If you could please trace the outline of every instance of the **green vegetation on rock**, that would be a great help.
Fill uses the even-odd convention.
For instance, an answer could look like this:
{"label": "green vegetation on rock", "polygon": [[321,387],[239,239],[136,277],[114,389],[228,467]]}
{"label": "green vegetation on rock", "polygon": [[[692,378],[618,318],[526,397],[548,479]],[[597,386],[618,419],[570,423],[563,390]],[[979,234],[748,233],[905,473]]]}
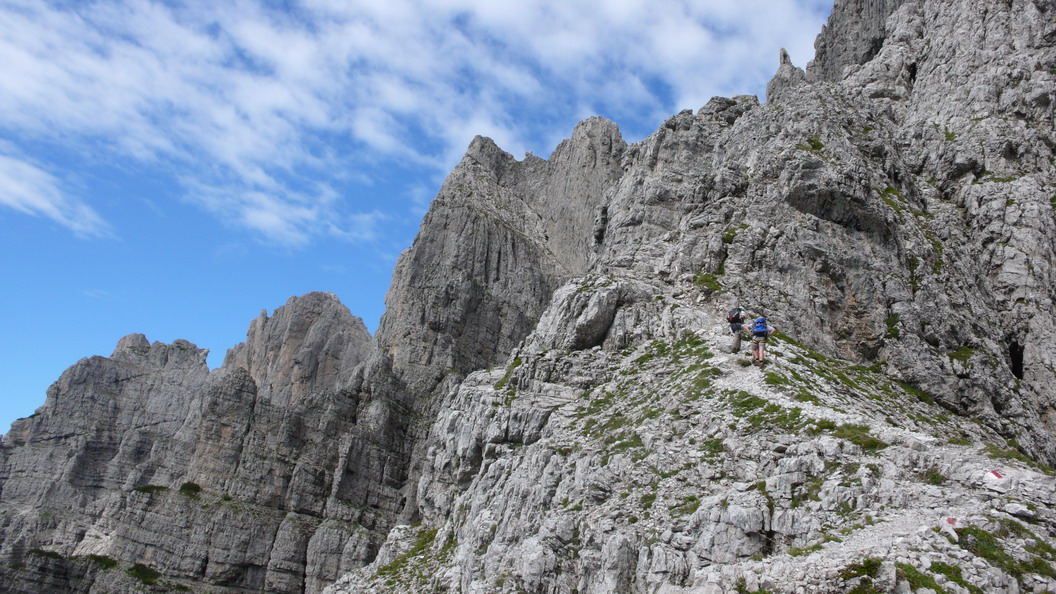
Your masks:
{"label": "green vegetation on rock", "polygon": [[103,570],[109,570],[118,566],[118,561],[108,556],[102,555],[93,555],[95,554],[86,556],[89,560],[95,563]]}
{"label": "green vegetation on rock", "polygon": [[889,444],[871,435],[870,428],[864,425],[856,424],[844,424],[838,426],[833,432],[833,436],[849,441],[860,447],[867,452],[875,452],[881,449],[888,447]]}
{"label": "green vegetation on rock", "polygon": [[157,570],[145,565],[137,563],[130,568],[126,570],[126,574],[137,579],[144,584],[152,586],[156,585],[161,575]]}
{"label": "green vegetation on rock", "polygon": [[796,149],[807,151],[807,152],[818,153],[824,148],[824,144],[820,140],[819,135],[813,135],[807,138],[807,142],[796,145]]}
{"label": "green vegetation on rock", "polygon": [[945,594],[946,590],[939,586],[933,577],[918,570],[909,564],[903,563],[897,563],[896,565],[899,578],[906,580],[914,591],[925,588],[929,588],[937,594]]}
{"label": "green vegetation on rock", "polygon": [[971,594],[983,594],[983,590],[967,581],[964,577],[960,567],[942,562],[937,562],[932,563],[929,569],[931,572],[945,576],[949,580],[968,590]]}
{"label": "green vegetation on rock", "polygon": [[396,558],[386,565],[377,570],[377,575],[382,576],[396,576],[401,572],[411,559],[420,555],[428,549],[434,543],[438,529],[420,530],[415,542],[409,550]]}
{"label": "green vegetation on rock", "polygon": [[714,292],[720,291],[723,286],[719,283],[718,278],[715,274],[709,273],[699,272],[694,279],[694,283],[696,286],[704,288]]}
{"label": "green vegetation on rock", "polygon": [[894,339],[898,339],[900,336],[900,332],[898,325],[901,318],[897,315],[893,315],[885,318],[885,324],[887,328],[885,338]]}
{"label": "green vegetation on rock", "polygon": [[493,386],[495,390],[500,390],[506,386],[511,378],[515,370],[522,364],[522,360],[519,358],[515,358],[511,364],[507,368],[503,377]]}

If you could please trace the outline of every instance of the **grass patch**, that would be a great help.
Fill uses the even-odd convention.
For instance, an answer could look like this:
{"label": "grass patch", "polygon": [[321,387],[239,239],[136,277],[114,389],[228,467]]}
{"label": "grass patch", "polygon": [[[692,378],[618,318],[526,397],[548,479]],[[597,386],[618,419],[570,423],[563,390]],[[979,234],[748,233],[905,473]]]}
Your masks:
{"label": "grass patch", "polygon": [[639,448],[644,447],[644,443],[642,441],[640,436],[636,433],[632,433],[629,437],[624,438],[612,447],[612,453],[623,452],[629,449]]}
{"label": "grass patch", "polygon": [[148,566],[137,563],[127,570],[126,569],[126,574],[137,579],[145,585],[156,585],[161,575],[158,571]]}
{"label": "grass patch", "polygon": [[820,140],[819,135],[813,135],[807,138],[807,142],[796,145],[796,148],[802,150],[814,153],[819,153],[824,148],[824,144]]}
{"label": "grass patch", "polygon": [[928,484],[938,486],[943,484],[947,481],[947,477],[942,474],[936,466],[931,466],[920,475],[923,481]]}
{"label": "grass patch", "polygon": [[[1056,553],[1048,544],[1038,538],[1029,529],[1010,519],[1003,519],[998,529],[990,531],[971,526],[956,530],[959,537],[957,544],[966,550],[982,558],[1018,579],[1024,574],[1035,574],[1050,578],[1056,577],[1056,569],[1040,554],[1053,559]],[[1018,561],[1004,549],[1000,539],[1012,536],[1037,542],[1026,550],[1035,555],[1027,561]]]}
{"label": "grass patch", "polygon": [[168,490],[168,487],[159,485],[151,485],[147,484],[149,485],[144,485],[135,487],[134,491],[142,493],[151,494]]}
{"label": "grass patch", "polygon": [[744,420],[748,425],[748,430],[757,430],[769,427],[781,429],[790,432],[799,431],[814,421],[802,415],[801,409],[797,408],[788,409],[746,392],[741,391],[727,393],[733,416]]}
{"label": "grass patch", "polygon": [[776,372],[766,372],[765,374],[764,383],[772,386],[783,386],[790,385],[790,381],[782,375]]}
{"label": "grass patch", "polygon": [[847,440],[857,445],[867,452],[875,452],[887,447],[889,444],[871,435],[869,427],[864,425],[850,424],[843,424],[836,427],[832,433],[834,437]]}
{"label": "grass patch", "polygon": [[718,454],[724,452],[723,440],[720,438],[715,438],[713,439],[707,440],[701,443],[701,450],[710,454]]}
{"label": "grass patch", "polygon": [[418,535],[414,544],[408,551],[398,557],[388,564],[377,570],[377,575],[382,576],[394,576],[400,573],[409,560],[421,554],[429,548],[435,540],[438,529],[422,530]]}
{"label": "grass patch", "polygon": [[893,315],[885,318],[885,324],[887,328],[885,338],[894,339],[898,339],[900,336],[900,332],[898,325],[900,318],[898,315]]}
{"label": "grass patch", "polygon": [[519,358],[515,358],[513,362],[508,366],[503,377],[493,386],[495,390],[500,390],[507,385],[515,370],[522,364],[522,360]]}
{"label": "grass patch", "polygon": [[743,391],[739,391],[730,395],[730,403],[733,415],[737,417],[743,417],[748,415],[751,411],[762,408],[767,405],[767,400]]}
{"label": "grass patch", "polygon": [[192,482],[184,482],[179,489],[179,493],[185,496],[197,499],[202,489],[201,486],[196,483]]}
{"label": "grass patch", "polygon": [[819,543],[808,547],[793,547],[788,550],[788,554],[793,557],[805,556],[822,549],[823,545]]}
{"label": "grass patch", "polygon": [[728,229],[723,233],[722,238],[722,242],[725,244],[732,244],[737,234],[742,230],[748,228],[748,225],[744,224],[737,227],[732,227]]}
{"label": "grass patch", "polygon": [[38,548],[33,548],[28,551],[28,554],[41,557],[59,560],[64,559],[64,556],[57,552]]}
{"label": "grass patch", "polygon": [[975,352],[975,349],[965,346],[960,346],[957,350],[950,353],[948,355],[951,360],[955,360],[963,363],[967,363]]}
{"label": "grass patch", "polygon": [[96,564],[103,570],[109,570],[118,566],[118,561],[108,556],[102,555],[93,555],[87,555],[88,559]]}
{"label": "grass patch", "polygon": [[934,130],[943,134],[946,142],[951,142],[955,140],[958,135],[950,130],[944,126],[940,128],[939,123],[933,123]]}
{"label": "grass patch", "polygon": [[651,508],[655,501],[657,496],[655,493],[642,495],[639,501],[642,509],[647,509]]}
{"label": "grass patch", "polygon": [[679,517],[693,514],[700,507],[700,499],[696,496],[691,495],[684,498],[678,503],[669,507],[669,511],[673,517]]}
{"label": "grass patch", "polygon": [[870,557],[846,567],[839,574],[842,579],[849,580],[857,577],[868,578],[874,578],[878,577],[883,559]]}
{"label": "grass patch", "polygon": [[905,203],[906,201],[904,195],[896,188],[889,186],[882,190],[874,188],[880,195],[882,201],[898,214],[904,213],[906,209]]}
{"label": "grass patch", "polygon": [[935,402],[934,397],[920,389],[907,383],[901,382],[897,382],[900,387],[907,393],[915,397],[920,401],[926,404],[934,404]]}
{"label": "grass patch", "polygon": [[945,594],[946,591],[937,584],[933,577],[918,570],[909,564],[903,563],[896,563],[898,577],[907,580],[914,591],[925,588],[929,588],[938,594]]}
{"label": "grass patch", "polygon": [[803,504],[804,501],[820,501],[819,494],[826,480],[825,476],[818,476],[810,478],[800,486],[794,488],[790,504],[790,508],[796,508]]}
{"label": "grass patch", "polygon": [[973,554],[984,559],[993,565],[1018,578],[1022,571],[1013,557],[1007,553],[996,535],[990,532],[974,526],[970,526],[955,530],[958,535],[958,545]]}
{"label": "grass patch", "polygon": [[714,292],[720,291],[722,287],[718,280],[718,277],[714,274],[710,273],[698,272],[693,281],[694,285],[707,289]]}
{"label": "grass patch", "polygon": [[983,594],[983,590],[967,581],[963,576],[962,571],[960,567],[941,562],[933,562],[928,570],[944,576],[949,580],[963,587],[973,594]]}
{"label": "grass patch", "polygon": [[1046,464],[1038,462],[1014,448],[1005,448],[992,444],[986,444],[983,454],[995,459],[1010,460],[1021,462],[1050,475],[1056,474],[1052,468]]}

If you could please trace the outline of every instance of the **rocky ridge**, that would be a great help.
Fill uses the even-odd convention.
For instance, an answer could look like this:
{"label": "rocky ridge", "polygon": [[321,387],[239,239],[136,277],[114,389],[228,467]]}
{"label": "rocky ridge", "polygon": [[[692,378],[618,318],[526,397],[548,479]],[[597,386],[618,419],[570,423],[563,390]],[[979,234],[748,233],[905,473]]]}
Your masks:
{"label": "rocky ridge", "polygon": [[0,450],[3,552],[8,574],[3,591],[131,591],[138,582],[122,572],[105,571],[120,560],[143,568],[140,574],[176,587],[204,582],[227,590],[316,591],[340,575],[372,558],[380,540],[371,530],[397,495],[383,481],[383,455],[373,467],[360,461],[383,449],[355,436],[364,433],[374,441],[398,438],[390,432],[364,430],[357,396],[343,386],[371,344],[367,328],[330,294],[316,293],[292,299],[270,317],[263,313],[252,323],[245,343],[230,351],[223,367],[211,373],[205,363],[206,352],[185,341],[150,344],[142,334],[123,337],[111,357],[86,358],[67,370],[49,390],[47,403],[33,416],[15,423]]}
{"label": "rocky ridge", "polygon": [[[1053,343],[1054,119],[1056,7],[1044,0],[969,2],[849,0],[837,4],[805,71],[783,53],[765,104],[750,96],[718,99],[670,118],[652,137],[628,147],[614,124],[596,117],[581,124],[549,159],[516,159],[478,137],[440,190],[413,246],[400,259],[375,339],[332,296],[311,293],[256,321],[221,369],[209,374],[202,351],[183,341],[167,346],[128,336],[111,357],[82,361],[61,377],[38,415],[15,424],[0,452],[0,560],[12,571],[11,590],[130,591],[149,581],[204,591],[318,591],[350,569],[333,591],[426,590],[566,592],[939,589],[950,592],[1052,590],[1052,496],[1054,362],[1040,345]],[[773,319],[785,334],[768,369],[757,370],[722,352],[722,311],[735,301]]]}
{"label": "rocky ridge", "polygon": [[[473,374],[453,394],[433,429],[430,465],[419,483],[422,525],[397,527],[372,564],[341,579],[326,592],[454,591],[463,592],[674,592],[772,591],[843,592],[862,585],[885,591],[933,582],[950,592],[1056,589],[1051,548],[1056,484],[1052,469],[1023,457],[989,429],[954,418],[925,393],[892,380],[878,370],[831,359],[786,337],[775,340],[769,367],[752,367],[746,354],[723,353],[728,339],[720,317],[665,294],[646,306],[661,311],[669,326],[655,329],[655,339],[621,351],[567,351],[531,341],[502,367]],[[980,543],[996,544],[1002,555],[980,553]],[[562,316],[556,306],[547,315]]]}

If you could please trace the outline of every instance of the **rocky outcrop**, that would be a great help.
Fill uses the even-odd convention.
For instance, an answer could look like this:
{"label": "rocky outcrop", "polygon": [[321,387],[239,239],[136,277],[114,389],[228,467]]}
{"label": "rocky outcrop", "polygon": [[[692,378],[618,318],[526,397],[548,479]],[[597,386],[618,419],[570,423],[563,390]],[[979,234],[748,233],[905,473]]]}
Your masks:
{"label": "rocky outcrop", "polygon": [[[483,137],[475,139],[436,197],[413,246],[400,257],[376,339],[330,295],[311,293],[252,323],[246,343],[231,349],[221,370],[208,371],[202,352],[189,343],[151,344],[138,334],[122,339],[112,357],[83,360],[61,377],[38,416],[17,422],[0,451],[0,558],[13,572],[12,590],[130,590],[153,570],[168,584],[228,591],[318,591],[347,571],[333,592],[402,591],[665,592],[897,590],[1007,591],[1054,589],[1054,493],[1056,364],[1045,347],[1056,339],[1054,115],[1056,7],[1044,0],[850,0],[837,4],[805,72],[784,53],[763,105],[753,96],[722,97],[672,116],[651,137],[628,147],[614,124],[596,117],[581,123],[547,160],[529,155],[519,161]],[[738,303],[781,329],[764,369],[727,352],[723,311]]]}
{"label": "rocky outcrop", "polygon": [[815,58],[808,67],[812,79],[817,81],[838,82],[844,79],[848,71],[871,61],[883,48],[890,33],[888,18],[908,0],[845,0],[835,3],[832,16],[815,41]]}
{"label": "rocky outcrop", "polygon": [[497,147],[491,140],[478,137],[472,142],[464,158],[446,180],[425,219],[413,246],[400,257],[378,334],[379,351],[391,361],[391,369],[413,394],[432,392],[446,373],[464,373],[497,363],[533,329],[553,292],[569,276],[584,273],[595,244],[594,223],[604,207],[604,192],[620,174],[620,157],[626,147],[615,125],[598,117],[579,124],[570,139],[560,144],[548,161],[530,155],[520,162]]}
{"label": "rocky outcrop", "polygon": [[[159,571],[169,583],[197,588],[206,584],[238,590],[314,590],[372,558],[398,503],[398,492],[384,480],[396,435],[364,426],[371,404],[344,387],[371,344],[364,325],[329,293],[293,298],[270,318],[263,313],[251,326],[246,342],[230,351],[222,367],[210,373],[205,362],[206,352],[185,341],[151,344],[141,334],[124,337],[110,358],[92,357],[72,366],[49,390],[48,401],[33,417],[15,422],[0,452],[0,496],[4,504],[1,550],[5,566],[17,568],[4,590],[32,592],[42,589],[132,591],[140,578]],[[113,563],[141,564],[145,569],[135,577],[105,570]]]}
{"label": "rocky outcrop", "polygon": [[[375,563],[342,578],[328,592],[458,591],[463,592],[695,592],[772,591],[845,592],[859,586],[877,591],[905,591],[909,584],[933,583],[950,591],[1047,591],[1056,587],[1051,572],[1056,481],[1050,468],[1023,459],[992,431],[951,416],[927,395],[891,380],[880,371],[832,359],[787,340],[771,343],[773,363],[761,372],[740,355],[719,351],[728,341],[722,320],[665,294],[661,317],[674,317],[673,331],[624,351],[523,348],[504,368],[471,374],[451,397],[432,429],[426,469],[418,484],[423,524],[395,528]],[[564,306],[550,309],[541,322],[568,317]],[[643,316],[655,305],[639,304]]]}
{"label": "rocky outcrop", "polygon": [[[1051,469],[1022,455],[1054,461],[1052,366],[1043,347],[1028,355],[1024,345],[1048,342],[1054,321],[1052,271],[1053,189],[1051,94],[1052,12],[1048,2],[840,2],[818,42],[818,56],[805,75],[784,58],[763,106],[752,97],[720,98],[670,118],[654,135],[623,152],[623,173],[606,193],[605,212],[594,225],[598,253],[585,276],[557,290],[537,326],[500,369],[472,374],[448,392],[430,432],[417,495],[423,527],[394,530],[378,561],[335,584],[333,593],[443,588],[467,592],[514,591],[846,591],[858,586],[898,591],[930,584],[952,591],[1052,590],[1050,541],[1052,494]],[[721,313],[731,303],[744,304],[799,340],[781,343],[765,374],[722,354]]]}

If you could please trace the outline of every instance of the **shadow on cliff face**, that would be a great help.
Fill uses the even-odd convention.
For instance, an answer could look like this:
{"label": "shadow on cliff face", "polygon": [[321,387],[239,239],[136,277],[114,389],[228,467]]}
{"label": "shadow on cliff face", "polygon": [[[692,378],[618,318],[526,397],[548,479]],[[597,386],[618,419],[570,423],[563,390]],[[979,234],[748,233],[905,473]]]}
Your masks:
{"label": "shadow on cliff face", "polygon": [[892,233],[883,213],[873,204],[869,203],[867,194],[833,183],[811,178],[816,176],[800,173],[793,181],[787,197],[788,203],[796,210],[865,234],[868,239],[881,242],[890,238]]}

